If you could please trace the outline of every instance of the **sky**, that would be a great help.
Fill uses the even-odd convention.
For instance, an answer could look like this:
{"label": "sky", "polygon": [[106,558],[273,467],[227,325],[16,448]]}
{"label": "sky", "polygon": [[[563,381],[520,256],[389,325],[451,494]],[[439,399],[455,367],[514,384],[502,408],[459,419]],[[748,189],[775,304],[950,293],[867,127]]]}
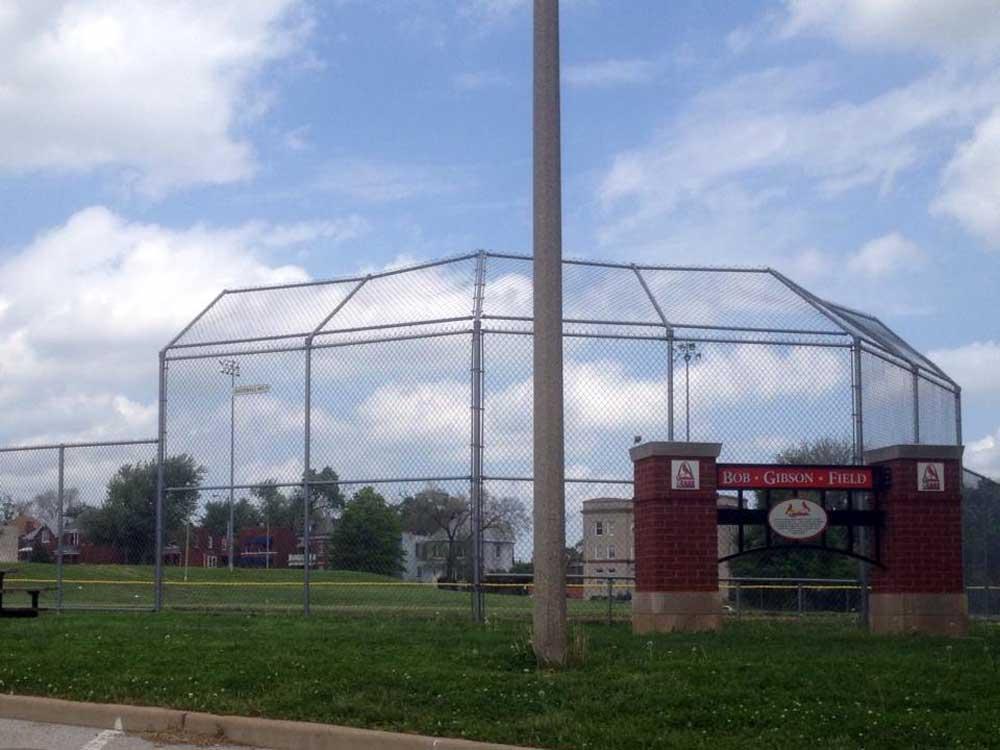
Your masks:
{"label": "sky", "polygon": [[[7,0],[0,4],[0,403],[4,444],[156,435],[156,352],[223,288],[347,275],[476,250],[531,252],[531,3],[526,0],[164,0],[155,4],[134,0]],[[1000,10],[994,0],[779,0],[773,2],[564,0],[562,4],[564,249],[566,256],[644,263],[772,266],[823,297],[876,314],[963,385],[966,465],[1000,478]],[[606,372],[590,372],[600,388],[613,389]]]}

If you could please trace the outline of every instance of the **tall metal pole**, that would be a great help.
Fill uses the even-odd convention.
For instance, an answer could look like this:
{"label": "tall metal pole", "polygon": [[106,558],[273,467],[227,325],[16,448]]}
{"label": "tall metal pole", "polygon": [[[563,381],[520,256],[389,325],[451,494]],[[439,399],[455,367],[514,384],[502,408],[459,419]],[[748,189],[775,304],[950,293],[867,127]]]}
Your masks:
{"label": "tall metal pole", "polygon": [[668,440],[672,442],[674,439],[675,420],[674,413],[674,361],[675,357],[674,338],[674,334],[672,328],[668,332]]}
{"label": "tall metal pole", "polygon": [[565,663],[567,634],[566,611],[564,455],[563,405],[561,179],[559,20],[559,0],[535,0],[533,37],[534,65],[533,104],[533,275],[534,325],[533,348],[534,385],[533,390],[534,565],[533,644],[536,657],[542,664],[561,665]]}
{"label": "tall metal pole", "polygon": [[[864,429],[861,342],[858,337],[854,337],[852,349],[852,374],[854,417],[854,429],[855,441],[854,452],[859,463],[864,461]],[[858,574],[861,590],[860,595],[861,625],[867,628],[869,616],[869,572],[868,563],[859,560],[858,567]],[[870,538],[863,527],[859,532],[863,554],[870,554],[868,547]]]}
{"label": "tall metal pole", "polygon": [[228,567],[230,571],[234,570],[235,549],[234,544],[234,464],[235,442],[235,387],[236,371],[234,367],[230,372],[231,382],[230,394],[231,400],[230,462],[229,481],[229,527],[228,531],[229,557]]}
{"label": "tall metal pole", "polygon": [[686,436],[686,441],[690,442],[691,438],[690,427],[690,373],[689,369],[690,365],[690,353],[685,353],[684,357],[685,363],[685,414]]}
{"label": "tall metal pole", "polygon": [[157,482],[155,524],[155,538],[154,542],[155,552],[154,575],[154,610],[158,612],[162,609],[163,599],[163,580],[162,559],[163,537],[164,470],[166,427],[166,349],[159,354],[158,413],[157,472]]}
{"label": "tall metal pole", "polygon": [[955,421],[956,445],[963,445],[962,411],[962,406],[961,389],[956,386],[955,397]]}
{"label": "tall metal pole", "polygon": [[912,409],[913,413],[912,430],[913,443],[918,445],[921,441],[920,432],[920,410],[919,387],[919,376],[917,367],[913,366],[911,371],[912,381]]}
{"label": "tall metal pole", "polygon": [[470,538],[473,569],[472,613],[474,622],[485,622],[485,597],[482,585],[484,570],[483,545],[483,386],[484,377],[483,362],[483,337],[481,321],[483,290],[485,282],[485,253],[480,253],[477,259],[475,297],[473,311],[474,318],[471,359],[471,469],[470,484],[471,526]]}
{"label": "tall metal pole", "polygon": [[64,533],[64,478],[65,456],[65,445],[60,445],[58,451],[58,504],[57,527],[57,610],[61,612],[63,607],[64,586],[63,581],[64,549],[63,537]]}
{"label": "tall metal pole", "polygon": [[310,569],[311,563],[310,510],[311,422],[312,370],[313,336],[309,335],[306,340],[305,357],[305,384],[304,447],[303,500],[303,564],[304,568],[303,589],[303,614],[309,617],[311,608],[310,595]]}

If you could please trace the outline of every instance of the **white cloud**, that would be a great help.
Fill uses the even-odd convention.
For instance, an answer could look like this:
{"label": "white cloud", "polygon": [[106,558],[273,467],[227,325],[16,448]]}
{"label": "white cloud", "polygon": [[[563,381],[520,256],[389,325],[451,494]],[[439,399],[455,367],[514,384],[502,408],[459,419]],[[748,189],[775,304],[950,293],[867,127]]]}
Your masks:
{"label": "white cloud", "polygon": [[963,388],[963,395],[975,397],[992,395],[1000,398],[1000,341],[976,341],[956,348],[935,350],[928,352],[928,357],[937,364]]}
{"label": "white cloud", "polygon": [[1000,107],[977,126],[971,139],[960,145],[944,172],[942,193],[933,204],[933,210],[954,217],[969,231],[980,236],[995,247],[1000,247]]}
{"label": "white cloud", "polygon": [[980,473],[1000,481],[1000,427],[995,433],[987,435],[980,439],[968,443],[964,455],[964,462],[966,466]]}
{"label": "white cloud", "polygon": [[897,232],[893,232],[867,242],[853,255],[848,260],[848,267],[852,272],[872,278],[882,277],[900,271],[911,271],[923,265],[926,261],[926,255],[918,246]]}
{"label": "white cloud", "polygon": [[453,76],[452,81],[453,87],[460,91],[476,91],[489,88],[503,88],[511,85],[510,77],[500,71],[492,70],[483,70],[481,71],[463,72]]}
{"label": "white cloud", "polygon": [[303,151],[309,149],[312,145],[309,138],[311,128],[307,124],[290,130],[285,133],[283,140],[285,147],[293,151]]}
{"label": "white cloud", "polygon": [[0,265],[0,406],[5,414],[0,442],[92,437],[145,437],[155,432],[156,352],[194,316],[223,287],[303,281],[309,277],[299,266],[272,264],[267,258],[276,246],[286,248],[313,242],[332,244],[348,240],[362,230],[359,219],[280,225],[254,222],[231,228],[193,227],[181,230],[127,221],[103,207],[92,207],[72,215],[65,224],[44,233]]}
{"label": "white cloud", "polygon": [[880,50],[925,51],[938,56],[989,59],[1000,53],[1000,9],[994,0],[786,0],[788,14],[781,32],[787,36],[809,33],[824,34],[851,48]]}
{"label": "white cloud", "polygon": [[828,276],[835,270],[836,266],[834,259],[828,254],[816,248],[807,248],[794,257],[789,268],[790,272],[794,278],[811,280]]}
{"label": "white cloud", "polygon": [[611,87],[625,85],[632,85],[648,83],[654,79],[660,70],[660,64],[654,61],[641,59],[610,59],[566,66],[563,72],[564,81],[570,86],[581,87]]}
{"label": "white cloud", "polygon": [[309,25],[294,13],[298,0],[197,2],[192,0],[150,3],[139,0],[56,0],[49,2],[6,4],[0,14],[0,44],[5,62],[0,69],[0,169],[18,171],[49,169],[78,172],[106,166],[129,173],[139,190],[154,195],[188,184],[231,182],[249,177],[256,170],[252,146],[238,134],[239,119],[259,113],[271,97],[255,86],[255,74],[266,64],[289,54],[301,45]]}
{"label": "white cloud", "polygon": [[821,65],[795,69],[778,68],[744,75],[696,97],[683,112],[659,130],[646,145],[617,154],[599,186],[598,195],[607,213],[600,239],[606,244],[640,243],[649,236],[661,236],[675,223],[678,206],[709,210],[716,224],[732,213],[728,200],[718,211],[709,202],[720,191],[742,195],[742,201],[756,201],[771,209],[784,193],[758,187],[763,185],[799,186],[821,198],[868,186],[890,192],[898,175],[923,163],[942,134],[968,125],[1000,98],[1000,76],[964,78],[951,71],[937,72],[864,101],[818,102],[817,96],[828,91],[832,74]]}

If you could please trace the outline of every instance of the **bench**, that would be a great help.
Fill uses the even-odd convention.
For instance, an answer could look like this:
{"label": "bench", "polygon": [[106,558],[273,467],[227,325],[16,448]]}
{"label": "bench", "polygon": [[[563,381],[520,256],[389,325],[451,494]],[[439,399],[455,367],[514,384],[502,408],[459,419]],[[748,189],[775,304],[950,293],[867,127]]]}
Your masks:
{"label": "bench", "polygon": [[39,597],[44,592],[55,590],[53,587],[41,587],[30,586],[26,587],[8,587],[0,590],[0,610],[2,607],[3,597],[7,594],[14,592],[28,593],[31,599],[31,609],[35,610],[39,610]]}
{"label": "bench", "polygon": [[[37,617],[40,611],[39,602],[40,595],[44,592],[54,590],[50,587],[31,586],[19,587],[4,587],[4,579],[6,575],[18,572],[14,569],[0,569],[0,618],[20,618]],[[15,608],[3,606],[4,595],[13,592],[27,593],[32,601],[30,607],[19,607]]]}

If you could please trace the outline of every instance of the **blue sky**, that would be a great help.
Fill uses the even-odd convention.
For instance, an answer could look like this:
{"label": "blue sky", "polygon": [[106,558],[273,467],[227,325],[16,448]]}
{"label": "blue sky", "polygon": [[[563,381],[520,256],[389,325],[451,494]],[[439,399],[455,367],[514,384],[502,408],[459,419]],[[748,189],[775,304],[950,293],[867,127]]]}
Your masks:
{"label": "blue sky", "polygon": [[[153,433],[155,429],[155,352],[222,287],[331,276],[481,248],[530,252],[530,3],[525,0],[279,0],[163,3],[48,0],[0,5],[0,403],[5,412],[4,442]],[[773,266],[823,296],[872,311],[947,370],[965,388],[965,430],[970,465],[1000,476],[1000,114],[1000,13],[994,0],[795,0],[755,3],[564,0],[562,31],[566,255],[631,261]]]}

